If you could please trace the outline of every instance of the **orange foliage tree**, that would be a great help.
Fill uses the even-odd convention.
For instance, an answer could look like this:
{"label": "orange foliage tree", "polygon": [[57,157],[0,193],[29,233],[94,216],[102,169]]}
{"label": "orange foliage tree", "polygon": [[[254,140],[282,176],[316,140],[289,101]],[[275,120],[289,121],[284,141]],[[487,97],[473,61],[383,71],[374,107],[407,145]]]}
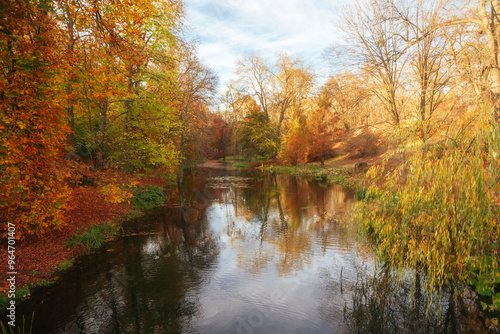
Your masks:
{"label": "orange foliage tree", "polygon": [[40,235],[49,227],[57,226],[61,221],[61,210],[67,198],[68,190],[63,181],[64,161],[61,156],[67,131],[62,104],[56,90],[58,85],[57,73],[60,69],[58,55],[55,46],[58,29],[52,17],[50,3],[21,0],[14,2],[4,2],[0,8],[0,15],[3,19],[0,28],[0,61],[2,68],[0,75],[0,200],[0,214],[1,228],[5,230],[7,221],[16,224],[17,237],[21,237],[29,233]]}
{"label": "orange foliage tree", "polygon": [[324,161],[332,152],[332,146],[335,135],[341,132],[335,125],[339,119],[334,116],[325,109],[319,108],[311,114],[307,127],[307,161],[314,161],[321,160],[321,166],[324,166]]}
{"label": "orange foliage tree", "polygon": [[286,162],[296,167],[300,164],[307,162],[307,154],[308,146],[307,139],[308,135],[306,129],[299,127],[295,127],[284,142],[284,146],[280,154],[280,158]]}

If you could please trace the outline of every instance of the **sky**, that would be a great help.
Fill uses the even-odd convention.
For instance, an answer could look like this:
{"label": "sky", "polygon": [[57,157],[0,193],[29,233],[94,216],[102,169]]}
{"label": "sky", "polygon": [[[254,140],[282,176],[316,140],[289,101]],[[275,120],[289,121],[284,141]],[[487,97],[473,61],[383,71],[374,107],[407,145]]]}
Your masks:
{"label": "sky", "polygon": [[204,64],[218,74],[220,81],[219,91],[223,92],[230,80],[235,78],[234,72],[237,60],[248,54],[255,52],[263,57],[267,63],[272,63],[279,53],[286,52],[292,56],[299,56],[309,65],[313,67],[317,75],[324,78],[328,73],[328,66],[322,58],[323,51],[335,41],[334,21],[341,9],[342,5],[342,0],[185,0],[188,25],[193,29],[188,35],[199,38],[199,55]]}

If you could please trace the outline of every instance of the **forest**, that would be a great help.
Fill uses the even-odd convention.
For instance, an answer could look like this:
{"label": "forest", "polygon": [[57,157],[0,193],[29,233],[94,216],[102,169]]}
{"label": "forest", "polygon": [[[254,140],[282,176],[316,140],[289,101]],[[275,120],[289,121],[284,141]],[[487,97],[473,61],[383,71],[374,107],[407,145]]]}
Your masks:
{"label": "forest", "polygon": [[500,0],[359,0],[345,7],[335,24],[340,36],[323,55],[331,76],[320,81],[312,67],[300,56],[282,52],[269,61],[256,52],[240,56],[233,79],[220,96],[217,74],[199,59],[196,42],[186,38],[184,3],[180,0],[20,0],[2,2],[0,9],[0,172],[0,234],[7,236],[7,223],[16,224],[16,239],[34,241],[70,223],[67,212],[76,206],[75,194],[90,185],[112,205],[129,201],[139,183],[137,175],[162,177],[176,201],[182,201],[183,168],[203,161],[230,158],[266,165],[306,168],[314,162],[322,166],[343,153],[355,161],[381,155],[380,163],[370,166],[359,186],[360,198],[350,214],[383,262],[397,268],[414,269],[424,280],[430,302],[435,286],[473,286],[486,310],[497,313],[500,308],[500,180]]}

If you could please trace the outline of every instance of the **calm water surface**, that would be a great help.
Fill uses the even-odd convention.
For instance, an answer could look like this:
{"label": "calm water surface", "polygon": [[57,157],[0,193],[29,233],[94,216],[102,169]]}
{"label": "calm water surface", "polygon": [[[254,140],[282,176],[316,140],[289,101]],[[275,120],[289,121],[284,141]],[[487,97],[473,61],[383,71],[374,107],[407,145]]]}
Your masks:
{"label": "calm water surface", "polygon": [[[63,274],[56,285],[38,290],[30,299],[19,306],[18,314],[35,315],[35,333],[310,333],[369,332],[364,326],[369,315],[357,307],[369,304],[361,284],[374,274],[373,257],[355,244],[354,236],[347,234],[339,218],[353,202],[353,196],[338,186],[322,186],[315,182],[257,172],[252,174],[224,169],[199,169],[186,178],[185,196],[191,204],[185,208],[165,209],[149,218],[125,226],[125,236],[107,244],[98,252],[80,259],[73,269]],[[404,316],[390,314],[399,323],[395,330],[406,329]],[[384,309],[385,305],[375,304],[376,309]]]}

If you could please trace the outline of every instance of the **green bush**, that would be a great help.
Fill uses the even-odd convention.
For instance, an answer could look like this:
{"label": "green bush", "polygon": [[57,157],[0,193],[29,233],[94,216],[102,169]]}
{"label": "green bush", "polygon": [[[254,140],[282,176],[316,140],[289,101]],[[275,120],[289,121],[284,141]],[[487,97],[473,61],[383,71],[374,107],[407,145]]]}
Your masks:
{"label": "green bush", "polygon": [[110,239],[114,239],[118,234],[121,228],[121,227],[111,222],[106,222],[99,225],[93,225],[89,228],[83,234],[77,235],[73,237],[67,242],[68,246],[72,247],[83,246],[88,250],[98,248],[105,242]]}
{"label": "green bush", "polygon": [[163,190],[161,187],[153,186],[147,185],[149,186],[145,186],[137,187],[133,192],[134,196],[131,201],[132,206],[136,209],[147,211],[162,205],[165,203],[166,198]]}
{"label": "green bush", "polygon": [[63,271],[65,271],[72,267],[73,263],[74,263],[74,259],[70,259],[63,262],[59,265],[58,270]]}

